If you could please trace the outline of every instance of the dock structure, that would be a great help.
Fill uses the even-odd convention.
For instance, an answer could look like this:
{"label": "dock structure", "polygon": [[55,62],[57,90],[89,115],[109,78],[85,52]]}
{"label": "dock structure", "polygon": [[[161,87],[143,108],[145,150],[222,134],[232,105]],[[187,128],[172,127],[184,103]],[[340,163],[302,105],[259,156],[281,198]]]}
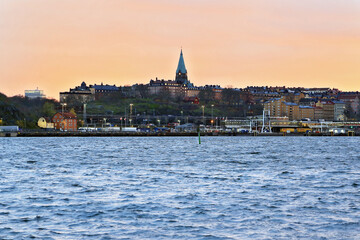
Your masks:
{"label": "dock structure", "polygon": [[246,133],[242,132],[185,132],[152,132],[148,133],[144,132],[20,132],[15,135],[18,137],[194,137],[205,136],[262,136],[360,136],[360,134],[350,131],[351,132],[334,134],[333,132],[321,133],[312,133],[310,134],[302,132],[292,132],[289,134],[282,132],[267,132],[263,133],[259,132],[255,132],[251,133],[247,132]]}
{"label": "dock structure", "polygon": [[[254,119],[244,119],[234,120],[236,119],[228,120],[224,120],[221,125],[226,129],[237,132],[262,133],[280,132],[303,133],[309,132],[321,134],[326,134],[331,132],[337,129],[341,129],[345,130],[341,133],[347,134],[346,133],[350,132],[350,135],[356,134],[356,129],[360,129],[360,122],[335,122],[303,121],[290,121],[284,118],[258,118]],[[270,130],[266,131],[266,129],[272,129]]]}

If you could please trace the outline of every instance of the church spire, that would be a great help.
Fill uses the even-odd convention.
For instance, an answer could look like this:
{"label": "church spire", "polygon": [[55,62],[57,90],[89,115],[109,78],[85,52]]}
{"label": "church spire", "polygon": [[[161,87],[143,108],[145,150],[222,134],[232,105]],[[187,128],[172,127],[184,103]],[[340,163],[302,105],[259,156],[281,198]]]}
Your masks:
{"label": "church spire", "polygon": [[178,65],[176,72],[176,76],[175,80],[180,83],[184,84],[187,83],[188,79],[187,78],[187,72],[184,61],[182,49],[181,50],[180,56],[179,60]]}

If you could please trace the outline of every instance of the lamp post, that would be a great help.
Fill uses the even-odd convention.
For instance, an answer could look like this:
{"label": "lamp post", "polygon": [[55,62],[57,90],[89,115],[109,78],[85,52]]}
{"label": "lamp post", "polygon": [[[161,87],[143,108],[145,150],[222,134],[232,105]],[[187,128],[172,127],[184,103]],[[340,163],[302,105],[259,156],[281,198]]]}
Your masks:
{"label": "lamp post", "polygon": [[84,105],[83,109],[83,113],[84,127],[87,127],[87,121],[86,117],[87,119],[86,112],[86,108],[87,104],[85,102],[84,104],[83,107]]}
{"label": "lamp post", "polygon": [[205,106],[203,104],[202,107],[202,113],[203,123],[205,127],[205,123],[204,110]]}
{"label": "lamp post", "polygon": [[62,120],[61,125],[62,125],[61,129],[64,130],[64,123],[65,119],[63,114],[64,112],[64,106],[65,108],[67,104],[65,103],[61,103],[62,109]]}
{"label": "lamp post", "polygon": [[[183,111],[181,111],[181,121],[183,121]],[[178,123],[181,124],[181,122]]]}
{"label": "lamp post", "polygon": [[68,105],[65,103],[61,103],[62,109],[62,115],[64,111],[64,106]]}
{"label": "lamp post", "polygon": [[214,104],[211,105],[212,110],[211,123],[212,128],[213,126],[213,121],[214,123],[213,114],[213,110]]}
{"label": "lamp post", "polygon": [[132,109],[133,105],[131,102],[130,107],[130,114],[129,118],[130,126],[133,127],[132,122]]}
{"label": "lamp post", "polygon": [[127,108],[125,105],[124,118],[124,127],[128,126],[127,125],[126,120],[127,122]]}

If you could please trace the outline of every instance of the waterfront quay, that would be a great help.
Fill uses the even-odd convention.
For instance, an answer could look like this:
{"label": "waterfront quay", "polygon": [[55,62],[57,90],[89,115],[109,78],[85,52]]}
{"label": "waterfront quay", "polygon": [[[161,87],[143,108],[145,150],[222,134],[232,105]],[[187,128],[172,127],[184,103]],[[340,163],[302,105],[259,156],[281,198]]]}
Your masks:
{"label": "waterfront quay", "polygon": [[137,136],[141,137],[146,136],[197,136],[199,132],[201,136],[360,136],[360,122],[329,122],[307,121],[295,121],[268,119],[251,119],[239,120],[226,120],[221,122],[221,124],[216,126],[188,123],[180,125],[166,125],[160,126],[152,125],[141,125],[126,127],[109,126],[93,127],[80,127],[75,130],[31,129],[22,129],[17,126],[4,126],[0,127],[0,137],[13,137],[17,136],[22,137],[63,137],[81,136],[85,137],[110,136]]}
{"label": "waterfront quay", "polygon": [[[152,132],[148,133],[144,132],[20,132],[15,134],[9,135],[3,135],[3,137],[41,137],[157,137],[162,136],[173,137],[177,137],[198,136],[198,132]],[[297,133],[275,132],[271,132],[259,133],[255,132],[251,133],[247,132],[246,133],[242,132],[200,132],[200,136],[245,136],[254,137],[277,136],[281,137],[288,136],[360,136],[360,134],[355,133],[351,134],[347,133],[347,134],[318,133]]]}

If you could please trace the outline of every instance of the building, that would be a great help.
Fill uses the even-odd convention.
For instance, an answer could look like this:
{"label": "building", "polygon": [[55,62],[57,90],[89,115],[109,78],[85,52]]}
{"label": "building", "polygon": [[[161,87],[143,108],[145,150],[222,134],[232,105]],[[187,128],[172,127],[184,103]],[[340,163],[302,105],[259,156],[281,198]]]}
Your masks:
{"label": "building", "polygon": [[285,101],[285,97],[280,97],[282,98],[277,98],[271,99],[264,103],[264,110],[270,112],[270,117],[287,117],[290,121],[299,119],[299,105],[295,103]]}
{"label": "building", "polygon": [[68,92],[60,92],[60,102],[62,103],[66,103],[70,104],[79,103],[81,104],[89,102],[95,100],[95,89],[91,88],[91,86],[87,86],[86,82],[82,82],[81,85],[69,90]]}
{"label": "building", "polygon": [[315,118],[315,107],[309,106],[299,106],[299,118],[302,119],[307,119],[314,120]]}
{"label": "building", "polygon": [[264,111],[269,111],[271,117],[279,117],[283,116],[282,107],[283,98],[273,98],[264,103]]}
{"label": "building", "polygon": [[176,71],[175,82],[182,86],[187,87],[194,87],[192,83],[188,80],[187,71],[184,60],[182,50],[181,51],[180,56],[177,69]]}
{"label": "building", "polygon": [[114,85],[110,85],[101,83],[100,85],[94,84],[95,85],[90,85],[89,88],[94,92],[95,96],[95,100],[97,100],[104,96],[108,94],[120,92],[121,88]]}
{"label": "building", "polygon": [[318,101],[316,98],[301,98],[299,101],[299,105],[304,106],[315,106]]}
{"label": "building", "polygon": [[54,129],[54,124],[51,120],[50,118],[45,117],[41,117],[40,119],[39,117],[38,123],[37,123],[40,128],[47,129]]}
{"label": "building", "polygon": [[219,85],[209,85],[202,87],[197,87],[193,85],[188,78],[187,70],[185,66],[185,63],[182,50],[181,50],[178,64],[175,75],[175,80],[167,80],[161,79],[161,80],[157,78],[154,80],[151,79],[148,85],[150,94],[155,95],[161,94],[165,94],[172,97],[182,97],[180,98],[189,97],[198,97],[201,90],[210,89],[214,92],[214,99],[221,99],[221,95],[222,89]]}
{"label": "building", "polygon": [[324,119],[323,108],[318,106],[315,106],[314,109],[314,120],[319,120]]}
{"label": "building", "polygon": [[178,95],[184,95],[185,97],[185,90],[182,85],[172,80],[166,80],[162,79],[160,80],[156,78],[156,80],[150,80],[149,87],[150,94],[155,95],[164,94],[169,95],[173,97],[175,97]]}
{"label": "building", "polygon": [[333,121],[334,119],[334,103],[331,101],[319,101],[316,105],[316,106],[321,108],[322,110],[322,119],[324,119],[326,121]]}
{"label": "building", "polygon": [[290,121],[297,120],[299,120],[299,105],[295,103],[289,102],[283,102],[282,106],[283,110],[283,117],[288,117]]}
{"label": "building", "polygon": [[338,94],[338,100],[342,101],[351,108],[351,110],[355,113],[353,114],[357,114],[359,113],[360,105],[360,92],[343,92]]}
{"label": "building", "polygon": [[186,97],[182,100],[185,102],[195,104],[199,104],[199,98],[197,97]]}
{"label": "building", "polygon": [[73,114],[69,112],[58,112],[52,117],[52,121],[54,124],[55,129],[65,131],[77,131],[77,117]]}
{"label": "building", "polygon": [[161,94],[167,94],[173,97],[193,97],[197,96],[200,90],[197,88],[189,81],[185,64],[182,50],[181,50],[178,64],[175,76],[175,80],[168,80],[160,79],[156,78],[156,80],[150,80],[149,87],[150,94],[156,95]]}
{"label": "building", "polygon": [[43,90],[39,90],[38,88],[35,90],[25,90],[25,97],[32,99],[39,98],[44,98],[46,97],[44,93],[43,94]]}
{"label": "building", "polygon": [[345,112],[346,106],[345,102],[341,101],[334,100],[332,101],[334,104],[334,121],[345,121]]}
{"label": "building", "polygon": [[62,103],[66,103],[70,104],[79,103],[81,104],[100,99],[102,97],[108,94],[112,93],[121,92],[121,90],[127,90],[127,87],[123,87],[123,89],[114,85],[110,85],[101,83],[100,85],[96,84],[87,86],[86,82],[82,82],[80,86],[76,86],[75,88],[69,88],[71,89],[67,92],[60,92],[60,102]]}
{"label": "building", "polygon": [[249,93],[252,97],[254,102],[265,103],[263,102],[269,101],[273,99],[276,99],[281,97],[280,93],[275,90],[276,89],[272,89],[266,86],[258,87],[260,86],[249,86],[242,91],[244,91]]}
{"label": "building", "polygon": [[292,102],[298,104],[299,104],[300,100],[304,98],[305,96],[305,94],[300,92],[291,92],[284,94],[285,98],[285,100],[288,102]]}

